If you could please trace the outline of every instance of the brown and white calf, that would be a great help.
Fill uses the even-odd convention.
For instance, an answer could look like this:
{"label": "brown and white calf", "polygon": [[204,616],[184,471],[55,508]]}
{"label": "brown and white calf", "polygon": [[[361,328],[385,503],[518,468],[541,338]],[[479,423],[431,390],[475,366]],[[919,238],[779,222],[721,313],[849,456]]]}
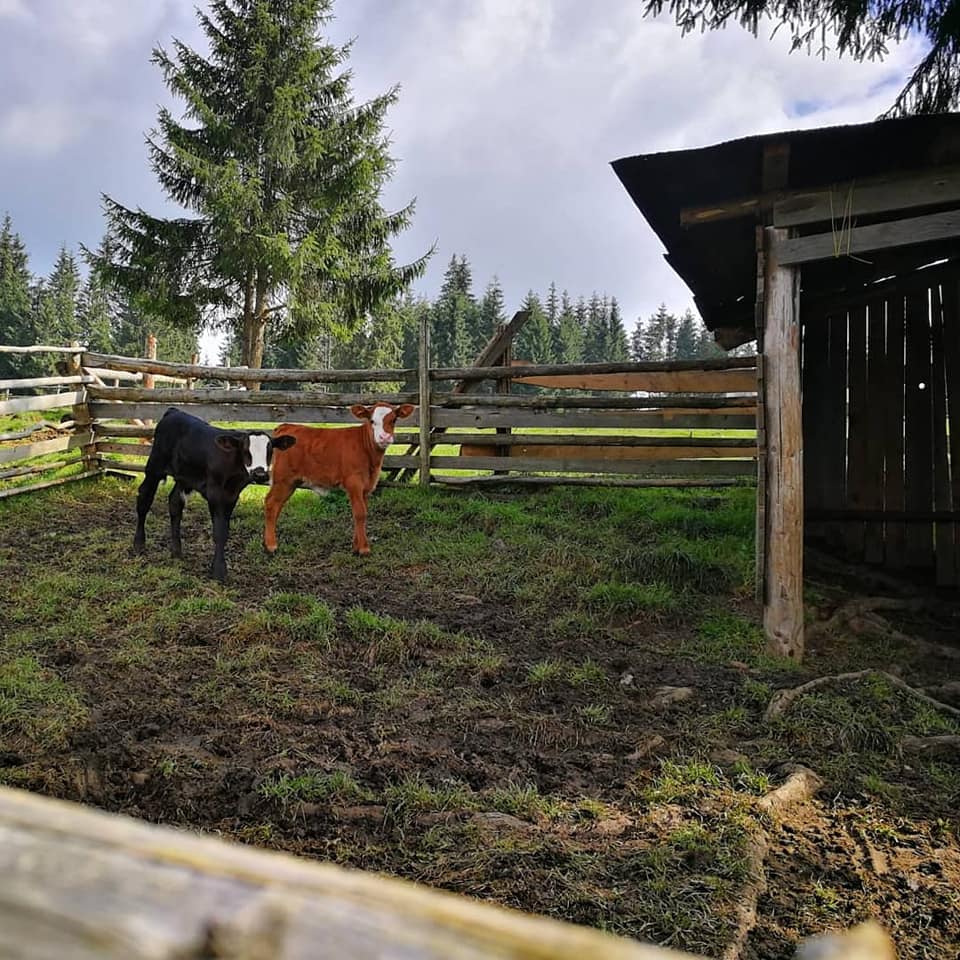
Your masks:
{"label": "brown and white calf", "polygon": [[320,428],[291,424],[281,424],[273,431],[274,443],[285,437],[294,438],[295,444],[274,456],[270,490],[265,500],[264,547],[271,554],[277,550],[276,522],[286,502],[297,488],[305,487],[323,495],[336,488],[343,489],[349,497],[354,522],[353,553],[364,555],[370,552],[366,531],[367,502],[378,481],[385,452],[393,442],[396,421],[410,416],[416,408],[410,404],[396,405],[377,403],[371,406],[355,405],[350,411],[363,422],[358,426],[347,428]]}

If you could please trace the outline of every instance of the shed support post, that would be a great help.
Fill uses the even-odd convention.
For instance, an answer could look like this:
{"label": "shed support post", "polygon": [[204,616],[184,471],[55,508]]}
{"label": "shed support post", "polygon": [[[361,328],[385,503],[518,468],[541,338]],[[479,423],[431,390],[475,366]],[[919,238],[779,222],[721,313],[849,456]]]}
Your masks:
{"label": "shed support post", "polygon": [[788,230],[766,227],[764,233],[763,395],[760,399],[764,406],[766,498],[764,513],[763,544],[765,563],[763,621],[768,650],[774,654],[797,660],[802,659],[804,639],[803,576],[803,458],[802,407],[800,367],[799,267],[780,266],[777,259],[777,243],[787,238]]}

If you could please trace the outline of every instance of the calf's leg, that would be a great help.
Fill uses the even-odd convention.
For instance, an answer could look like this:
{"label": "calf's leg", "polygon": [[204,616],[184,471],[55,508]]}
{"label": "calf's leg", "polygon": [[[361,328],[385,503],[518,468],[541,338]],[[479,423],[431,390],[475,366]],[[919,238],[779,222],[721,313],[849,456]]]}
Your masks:
{"label": "calf's leg", "polygon": [[186,492],[179,484],[175,484],[168,498],[168,502],[171,530],[171,556],[179,559],[182,555],[181,528],[181,520],[187,496]]}
{"label": "calf's leg", "polygon": [[273,483],[265,499],[264,509],[265,515],[265,521],[263,542],[265,550],[271,554],[275,553],[278,547],[276,525],[280,514],[284,506],[296,488],[295,484],[289,483]]}
{"label": "calf's leg", "polygon": [[353,544],[353,552],[358,555],[366,555],[370,553],[370,549],[366,533],[367,501],[362,481],[358,478],[349,478],[344,485],[350,501],[354,523]]}
{"label": "calf's leg", "polygon": [[154,500],[158,487],[165,474],[149,471],[149,461],[145,477],[138,490],[137,501],[137,523],[133,546],[133,551],[137,556],[143,553],[145,546],[145,520]]}
{"label": "calf's leg", "polygon": [[230,519],[236,502],[223,499],[208,502],[213,527],[214,555],[210,570],[210,576],[220,582],[225,582],[227,575],[227,568],[225,558],[225,547],[228,539]]}

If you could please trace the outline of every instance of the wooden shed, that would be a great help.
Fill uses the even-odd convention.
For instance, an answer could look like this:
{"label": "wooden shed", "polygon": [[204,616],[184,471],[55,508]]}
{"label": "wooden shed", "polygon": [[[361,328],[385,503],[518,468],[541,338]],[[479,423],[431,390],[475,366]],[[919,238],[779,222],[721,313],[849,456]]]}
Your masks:
{"label": "wooden shed", "polygon": [[718,343],[727,349],[756,339],[759,359],[758,591],[763,600],[765,629],[772,648],[797,658],[803,651],[803,536],[820,538],[851,559],[909,573],[949,589],[960,587],[960,429],[949,430],[950,415],[960,410],[960,114],[949,114],[758,136],[703,148],[623,158],[612,165],[627,191],[666,247],[666,259],[691,290],[699,311]]}

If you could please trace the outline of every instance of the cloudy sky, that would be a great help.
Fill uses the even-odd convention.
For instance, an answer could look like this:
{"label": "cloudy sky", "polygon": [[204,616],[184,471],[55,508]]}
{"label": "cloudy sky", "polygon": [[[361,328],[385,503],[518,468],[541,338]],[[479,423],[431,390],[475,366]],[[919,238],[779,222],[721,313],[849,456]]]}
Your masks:
{"label": "cloudy sky", "polygon": [[[417,197],[416,223],[395,246],[398,258],[414,258],[436,242],[437,252],[419,288],[432,295],[452,253],[468,255],[479,290],[495,273],[504,285],[508,309],[514,310],[529,287],[543,291],[552,279],[575,295],[601,291],[618,296],[628,322],[652,312],[662,300],[679,311],[691,303],[688,291],[663,262],[660,243],[630,202],[608,164],[621,156],[701,145],[750,134],[872,119],[891,103],[920,48],[908,40],[882,63],[863,64],[790,53],[788,36],[754,38],[738,28],[683,38],[669,19],[643,19],[640,0],[387,0],[340,0],[329,36],[338,42],[356,38],[352,60],[357,98],[367,98],[399,82],[402,96],[388,118],[398,170],[384,197],[389,206]],[[151,49],[175,36],[200,48],[193,0],[0,0],[0,213],[7,210],[27,243],[34,272],[47,273],[60,246],[96,245],[103,231],[99,194],[158,213],[167,206],[147,166],[143,137],[168,95],[149,59]]]}

